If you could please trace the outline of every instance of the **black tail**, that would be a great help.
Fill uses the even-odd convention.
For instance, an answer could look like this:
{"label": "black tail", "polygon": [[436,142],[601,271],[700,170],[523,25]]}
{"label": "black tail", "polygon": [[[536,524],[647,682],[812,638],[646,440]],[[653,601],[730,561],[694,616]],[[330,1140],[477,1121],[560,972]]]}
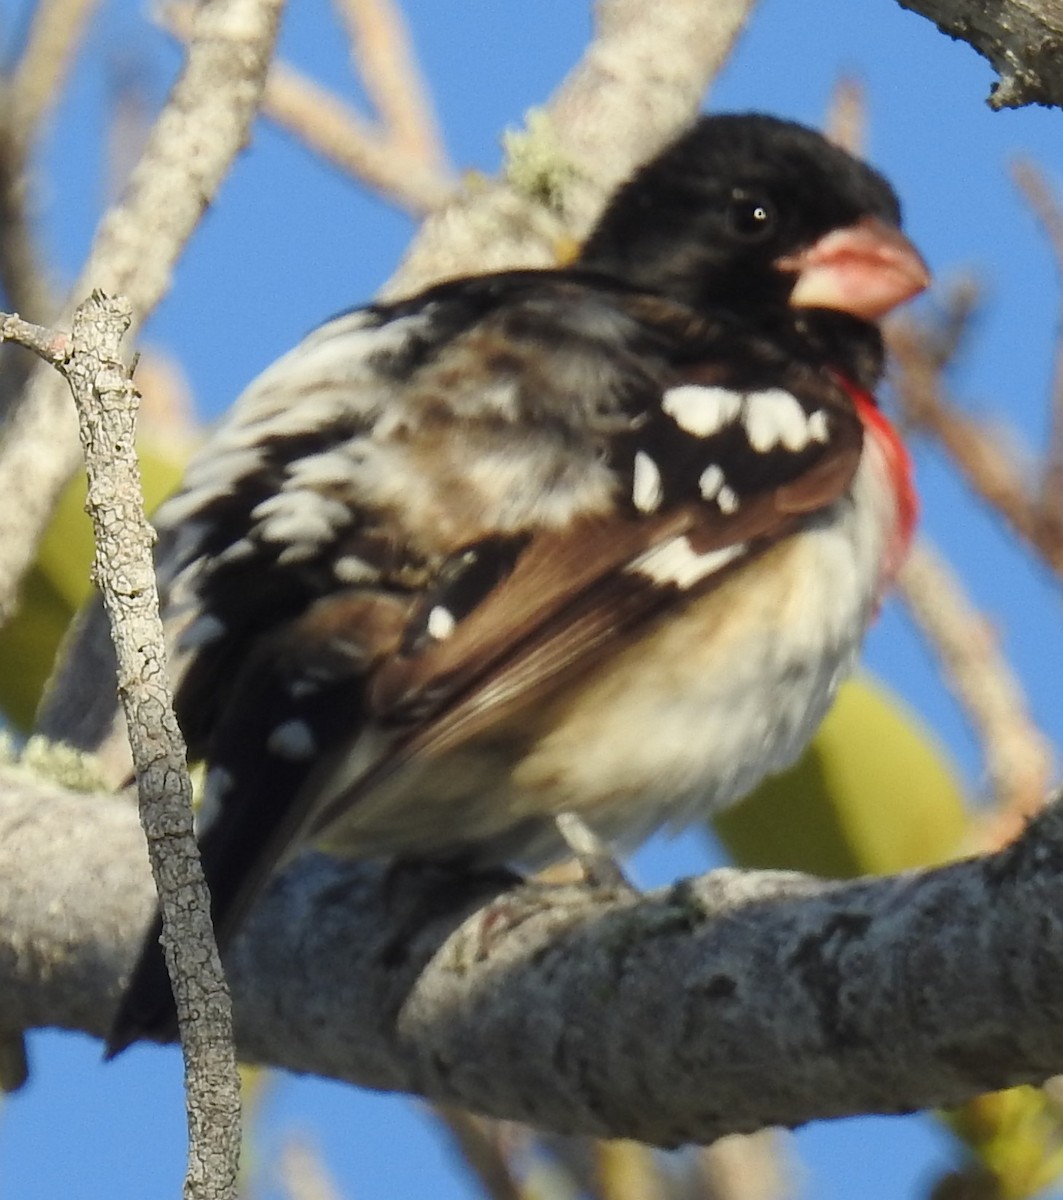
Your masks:
{"label": "black tail", "polygon": [[[246,913],[265,885],[285,844],[284,810],[280,804],[272,813],[267,806],[233,805],[223,810],[201,839],[200,848],[204,873],[211,895],[212,920],[219,951],[223,956]],[[105,1059],[111,1059],[135,1042],[141,1039],[164,1043],[176,1040],[178,1032],[176,1009],[160,937],[162,929],[161,916],[157,911],[144,938],[139,956],[118,1009],[106,1044]]]}
{"label": "black tail", "polygon": [[161,1042],[171,1042],[177,1038],[177,1020],[175,1004],[160,939],[162,925],[160,916],[157,912],[143,943],[139,958],[115,1017],[106,1044],[105,1059],[109,1061],[138,1040],[145,1039]]}
{"label": "black tail", "polygon": [[[268,783],[264,771],[251,779],[250,801],[224,804],[199,841],[203,870],[211,895],[211,907],[215,936],[222,956],[289,845],[298,816],[289,799],[298,786],[295,772],[268,763],[273,768]],[[109,1060],[140,1039],[166,1043],[176,1040],[178,1030],[175,1005],[161,942],[161,917],[157,912],[143,942],[139,957],[121,1001],[107,1041],[105,1057]]]}

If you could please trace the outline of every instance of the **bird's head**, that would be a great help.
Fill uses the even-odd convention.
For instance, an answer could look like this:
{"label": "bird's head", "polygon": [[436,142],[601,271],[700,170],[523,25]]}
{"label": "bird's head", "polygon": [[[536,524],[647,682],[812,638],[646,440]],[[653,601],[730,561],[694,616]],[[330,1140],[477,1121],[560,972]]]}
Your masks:
{"label": "bird's head", "polygon": [[900,205],[889,183],[872,168],[804,126],[756,113],[703,117],[619,189],[584,246],[579,265],[703,310],[719,307],[763,313],[783,307],[833,310],[870,323],[926,288],[930,275],[918,252],[901,231]]}

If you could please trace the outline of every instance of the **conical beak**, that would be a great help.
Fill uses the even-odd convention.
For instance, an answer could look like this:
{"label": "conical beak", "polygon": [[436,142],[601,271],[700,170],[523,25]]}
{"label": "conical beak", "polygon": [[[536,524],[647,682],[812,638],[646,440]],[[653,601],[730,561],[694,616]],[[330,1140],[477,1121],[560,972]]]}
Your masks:
{"label": "conical beak", "polygon": [[790,296],[790,306],[834,309],[871,321],[879,319],[896,307],[922,292],[930,283],[930,272],[916,248],[898,229],[876,218],[865,218],[854,225],[830,232],[803,252],[777,260],[776,266],[781,270],[795,273],[797,278]]}

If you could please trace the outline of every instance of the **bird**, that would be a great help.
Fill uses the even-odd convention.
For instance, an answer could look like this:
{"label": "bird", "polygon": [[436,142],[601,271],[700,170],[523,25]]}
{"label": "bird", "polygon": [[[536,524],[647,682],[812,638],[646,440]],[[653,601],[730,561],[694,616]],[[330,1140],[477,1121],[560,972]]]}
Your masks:
{"label": "bird", "polygon": [[[352,309],[324,323],[253,381],[193,459],[177,492],[158,512],[157,577],[172,638],[175,709],[192,759],[207,766],[198,836],[222,952],[273,873],[308,845],[354,859],[449,864],[462,871],[538,867],[565,854],[565,818],[622,852],[661,826],[680,826],[734,802],[801,755],[846,675],[911,539],[917,505],[906,448],[873,397],[885,363],[880,319],[929,285],[928,267],[902,230],[899,199],[881,174],[810,128],[758,112],[702,116],[618,187],[572,262],[555,268],[511,270],[445,280],[413,296]],[[138,1039],[169,1040],[177,1026],[155,918],[108,1041],[111,1056]]]}

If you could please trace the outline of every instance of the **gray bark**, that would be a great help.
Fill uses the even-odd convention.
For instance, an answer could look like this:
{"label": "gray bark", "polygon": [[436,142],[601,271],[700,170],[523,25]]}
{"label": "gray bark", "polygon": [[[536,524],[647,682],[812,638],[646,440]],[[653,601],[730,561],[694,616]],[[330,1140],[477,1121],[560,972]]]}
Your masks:
{"label": "gray bark", "polygon": [[[594,894],[581,887],[531,888],[444,908],[438,878],[304,856],[279,878],[255,912],[229,960],[239,1045],[247,1059],[378,1088],[397,1090],[562,1132],[631,1137],[662,1145],[710,1141],[726,1133],[860,1112],[895,1112],[961,1101],[982,1091],[1044,1079],[1063,1070],[1063,810],[1049,810],[1014,847],[992,856],[892,878],[832,884],[789,873],[724,870],[641,897]],[[75,796],[10,771],[0,776],[0,1006],[10,1024],[59,1026],[103,1035],[153,901],[142,841],[132,805],[100,795]]]}
{"label": "gray bark", "polygon": [[898,0],[901,6],[925,16],[949,37],[966,42],[990,62],[999,75],[989,98],[990,106],[999,109],[1033,104],[1063,107],[1063,3],[1056,0]]}

